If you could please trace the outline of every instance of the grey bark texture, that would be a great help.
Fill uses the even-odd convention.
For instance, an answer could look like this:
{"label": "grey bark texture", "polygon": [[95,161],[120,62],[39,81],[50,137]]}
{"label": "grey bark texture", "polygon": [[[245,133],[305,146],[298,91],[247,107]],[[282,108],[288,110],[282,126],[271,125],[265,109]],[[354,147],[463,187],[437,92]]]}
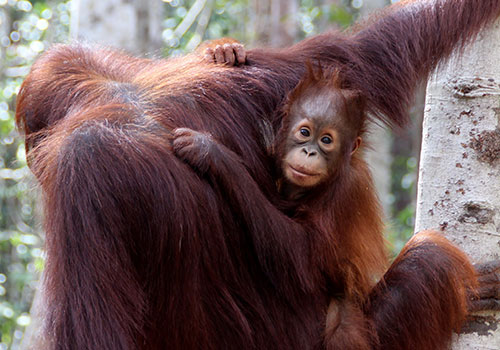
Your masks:
{"label": "grey bark texture", "polygon": [[74,39],[111,46],[129,51],[135,54],[154,53],[162,48],[161,27],[161,22],[163,18],[163,2],[156,0],[73,0],[72,5],[72,16],[70,30],[70,36]]}
{"label": "grey bark texture", "polygon": [[[495,27],[483,31],[472,45],[468,46],[461,57],[454,56],[434,74],[428,85],[424,120],[418,189],[416,222],[415,231],[432,228],[441,229],[446,237],[458,245],[476,262],[486,262],[500,257],[500,38],[500,21]],[[464,328],[464,333],[456,339],[453,349],[500,349],[499,313],[483,313],[474,316],[472,322]]]}

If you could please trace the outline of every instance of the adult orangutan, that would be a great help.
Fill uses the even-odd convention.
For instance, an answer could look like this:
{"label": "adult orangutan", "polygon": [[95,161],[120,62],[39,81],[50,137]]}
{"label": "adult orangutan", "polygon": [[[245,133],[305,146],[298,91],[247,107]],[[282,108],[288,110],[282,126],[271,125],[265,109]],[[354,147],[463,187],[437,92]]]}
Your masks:
{"label": "adult orangutan", "polygon": [[[441,0],[410,2],[392,7],[384,16],[349,36],[337,33],[322,34],[283,50],[251,50],[243,67],[228,67],[207,62],[198,54],[167,60],[138,59],[110,50],[81,46],[54,46],[34,64],[19,93],[16,118],[20,129],[25,132],[29,163],[44,190],[47,257],[45,275],[46,333],[51,349],[321,349],[326,309],[330,300],[330,281],[322,266],[328,265],[316,254],[335,250],[334,242],[304,232],[292,224],[282,227],[282,220],[270,212],[251,222],[245,212],[233,210],[234,199],[225,197],[221,185],[199,175],[172,153],[171,131],[180,127],[210,133],[219,143],[239,156],[258,188],[272,200],[277,190],[270,170],[274,161],[266,151],[266,138],[279,127],[270,117],[302,77],[306,59],[340,69],[345,89],[357,91],[366,99],[366,111],[387,123],[402,126],[408,121],[406,110],[418,82],[426,77],[433,67],[500,14],[500,0]],[[427,349],[447,343],[452,327],[459,325],[466,302],[464,281],[473,275],[464,257],[439,236],[429,235],[412,240],[370,295],[371,306],[367,312],[374,325],[380,343],[372,346],[387,349]],[[264,205],[257,193],[241,190],[253,210]],[[430,292],[423,301],[417,291],[424,286]]]}

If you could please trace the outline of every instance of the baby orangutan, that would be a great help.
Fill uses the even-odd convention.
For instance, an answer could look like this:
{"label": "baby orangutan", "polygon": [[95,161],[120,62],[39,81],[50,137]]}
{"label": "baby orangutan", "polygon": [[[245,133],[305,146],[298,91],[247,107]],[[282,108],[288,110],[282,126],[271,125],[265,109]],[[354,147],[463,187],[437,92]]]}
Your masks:
{"label": "baby orangutan", "polygon": [[361,143],[362,123],[354,118],[349,118],[349,107],[359,110],[361,102],[353,92],[343,91],[337,88],[338,82],[338,75],[335,71],[330,80],[320,80],[314,76],[314,72],[310,68],[308,75],[290,95],[285,111],[287,117],[280,133],[277,145],[278,156],[276,160],[280,162],[282,177],[279,181],[280,193],[288,199],[298,199],[314,188],[326,185],[335,180],[345,171],[344,167],[349,164],[352,154],[357,150]]}
{"label": "baby orangutan", "polygon": [[[329,288],[332,299],[328,312],[325,344],[330,349],[370,349],[371,327],[360,308],[371,289],[386,267],[386,257],[378,204],[375,197],[369,173],[363,160],[355,154],[360,145],[365,121],[363,101],[357,92],[340,89],[340,79],[337,71],[325,73],[320,69],[317,73],[309,64],[307,74],[289,96],[282,112],[285,116],[271,151],[276,163],[278,193],[269,195],[280,197],[273,201],[284,204],[284,211],[291,214],[296,224],[302,225],[307,234],[322,238],[315,242],[334,241],[339,249],[325,251],[326,243],[314,247],[317,263],[324,267],[325,276],[318,276],[320,288]],[[176,129],[174,137],[173,146],[177,155],[199,171],[219,179],[230,198],[244,192],[251,178],[243,168],[231,166],[224,170],[222,159],[240,162],[239,157],[231,151],[215,141],[208,135],[188,129]],[[253,214],[243,208],[237,208],[251,219]],[[264,196],[261,201],[270,202]],[[360,202],[351,206],[350,202]]]}

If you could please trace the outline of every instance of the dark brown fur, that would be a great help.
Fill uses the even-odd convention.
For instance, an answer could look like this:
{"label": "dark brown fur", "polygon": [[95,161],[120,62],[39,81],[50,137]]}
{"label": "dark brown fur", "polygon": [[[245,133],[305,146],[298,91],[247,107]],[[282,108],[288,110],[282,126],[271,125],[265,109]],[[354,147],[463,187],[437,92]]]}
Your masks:
{"label": "dark brown fur", "polygon": [[[175,130],[174,149],[179,158],[187,162],[220,191],[231,204],[232,209],[241,219],[252,235],[264,232],[282,231],[285,226],[290,239],[310,237],[311,263],[315,269],[309,276],[315,287],[312,291],[325,302],[332,300],[326,319],[324,345],[328,350],[354,349],[370,349],[378,344],[378,337],[370,319],[364,315],[363,308],[368,304],[369,294],[385,271],[388,263],[384,247],[382,217],[366,162],[357,155],[352,157],[333,180],[306,191],[303,196],[289,200],[282,204],[282,209],[288,216],[281,212],[267,199],[246,169],[241,158],[206,134],[183,128]],[[281,203],[273,194],[268,194],[274,202]],[[282,133],[289,134],[285,128]]]}
{"label": "dark brown fur", "polygon": [[376,343],[377,336],[374,332],[374,327],[367,318],[358,305],[354,305],[350,302],[345,300],[332,300],[328,309],[327,313],[324,344],[327,350],[343,350],[347,349],[358,350],[370,350],[374,348],[373,344]]}
{"label": "dark brown fur", "polygon": [[[269,127],[277,124],[270,117],[304,74],[303,63],[308,60],[340,68],[347,89],[360,91],[366,98],[367,109],[380,119],[402,127],[407,121],[407,108],[418,82],[457,46],[474,37],[480,28],[499,16],[500,0],[437,0],[395,6],[383,17],[350,36],[334,33],[321,34],[284,50],[251,50],[245,67],[234,68],[205,63],[199,55],[159,61],[132,58],[114,51],[75,45],[53,47],[35,63],[18,96],[17,123],[25,133],[30,164],[44,191],[47,240],[46,291],[47,319],[45,332],[53,350],[128,349],[321,349],[328,292],[320,285],[322,266],[329,266],[318,255],[332,256],[337,248],[331,238],[311,236],[266,211],[261,213],[262,221],[250,222],[246,212],[233,213],[232,202],[172,154],[169,138],[173,129],[183,127],[208,132],[243,159],[250,175],[264,193],[274,193],[275,186],[269,170],[272,162],[262,141]],[[464,316],[464,288],[470,275],[468,261],[446,242],[431,234],[408,248],[371,295],[366,314],[373,318],[380,344],[373,347],[385,349],[429,349],[449,341],[451,331]],[[368,227],[378,237],[381,223],[369,188],[340,186],[336,212],[324,218],[326,228],[334,221],[348,232],[355,232],[357,227]],[[244,197],[253,211],[263,206],[251,188],[235,194]],[[360,203],[368,201],[358,212],[345,213],[344,201]],[[356,175],[368,180],[367,169],[360,162]],[[367,262],[361,261],[344,270],[355,272]],[[347,242],[337,250],[352,249]]]}
{"label": "dark brown fur", "polygon": [[224,146],[214,141],[209,135],[186,129],[177,129],[173,148],[178,156],[192,166],[228,199],[235,213],[242,213],[241,221],[253,234],[281,232],[283,227],[287,228],[290,240],[295,240],[299,237],[313,237],[311,249],[313,266],[320,275],[310,274],[316,286],[317,297],[330,297],[330,309],[326,315],[325,346],[329,350],[352,349],[442,349],[448,344],[453,330],[458,331],[467,314],[468,300],[477,286],[475,272],[466,255],[436,232],[426,231],[418,234],[408,243],[379,283],[375,284],[376,268],[382,268],[387,261],[384,255],[382,234],[380,228],[380,215],[373,188],[369,187],[370,175],[366,170],[366,163],[354,157],[349,166],[349,173],[342,174],[335,182],[308,194],[300,200],[300,205],[292,218],[285,215],[268,201],[248,172],[240,157]]}

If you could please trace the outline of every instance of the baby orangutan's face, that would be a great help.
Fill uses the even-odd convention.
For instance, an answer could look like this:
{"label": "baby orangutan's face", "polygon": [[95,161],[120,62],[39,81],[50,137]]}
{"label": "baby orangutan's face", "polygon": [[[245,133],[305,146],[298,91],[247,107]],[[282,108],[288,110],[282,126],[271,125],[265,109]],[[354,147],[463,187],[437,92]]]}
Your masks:
{"label": "baby orangutan's face", "polygon": [[283,174],[288,182],[297,186],[309,188],[321,184],[334,175],[344,160],[345,150],[351,150],[351,154],[355,151],[361,142],[361,138],[356,138],[356,133],[344,122],[348,116],[344,98],[340,92],[327,90],[321,93],[300,98],[291,105],[289,114],[290,126],[286,140],[286,145],[282,163]]}

